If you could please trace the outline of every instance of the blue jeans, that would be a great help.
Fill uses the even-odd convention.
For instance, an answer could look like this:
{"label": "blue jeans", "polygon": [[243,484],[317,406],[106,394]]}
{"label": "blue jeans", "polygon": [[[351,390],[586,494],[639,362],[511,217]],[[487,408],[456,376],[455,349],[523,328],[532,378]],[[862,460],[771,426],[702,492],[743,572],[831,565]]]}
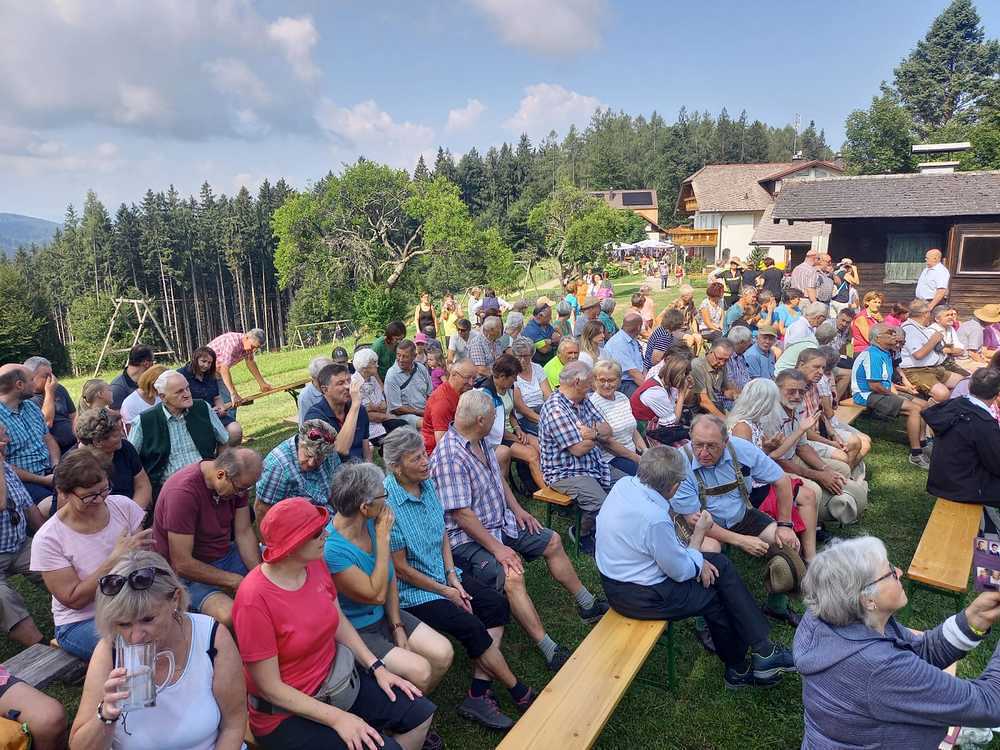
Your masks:
{"label": "blue jeans", "polygon": [[638,464],[631,459],[620,456],[617,456],[610,461],[611,466],[615,467],[627,475],[632,476],[637,476]]}
{"label": "blue jeans", "polygon": [[101,637],[97,632],[94,619],[89,619],[56,626],[55,631],[56,640],[62,649],[84,661],[89,661]]}
{"label": "blue jeans", "polygon": [[517,419],[519,425],[524,432],[537,437],[538,433],[538,424],[520,416]]}
{"label": "blue jeans", "polygon": [[[228,591],[214,585],[182,579],[188,591],[191,599],[189,610],[200,613],[204,601],[211,595],[217,593],[224,593],[228,595]],[[231,542],[228,553],[218,560],[206,563],[214,567],[227,572],[246,575],[248,571],[240,555],[236,544]]]}

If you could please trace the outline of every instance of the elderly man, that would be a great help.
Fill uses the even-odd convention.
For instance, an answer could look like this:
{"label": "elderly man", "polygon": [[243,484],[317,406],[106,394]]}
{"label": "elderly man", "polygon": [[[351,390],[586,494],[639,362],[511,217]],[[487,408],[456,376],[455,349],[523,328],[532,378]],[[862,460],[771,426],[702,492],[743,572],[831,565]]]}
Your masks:
{"label": "elderly man", "polygon": [[477,368],[477,385],[485,382],[490,376],[493,364],[503,351],[500,341],[503,331],[503,325],[501,319],[496,316],[488,316],[483,322],[480,332],[473,333],[468,343],[465,354]]}
{"label": "elderly man", "polygon": [[828,306],[819,302],[813,302],[804,307],[802,316],[789,325],[786,331],[784,343],[787,347],[799,341],[814,337],[816,328],[828,319]]}
{"label": "elderly man", "polygon": [[[245,361],[247,368],[261,391],[271,390],[272,386],[262,377],[254,357],[255,353],[263,347],[265,342],[265,335],[263,329],[255,328],[245,333],[227,332],[216,337],[207,346],[215,352],[217,357],[216,366],[220,384],[220,395],[224,404],[231,403],[239,405],[241,398],[234,385],[231,369],[237,364]],[[230,414],[235,420],[235,409]]]}
{"label": "elderly man", "polygon": [[594,520],[612,482],[612,472],[616,478],[625,474],[603,461],[601,447],[612,441],[612,429],[588,398],[593,382],[592,368],[581,362],[567,364],[560,374],[559,389],[543,403],[539,415],[539,439],[542,469],[546,484],[573,498],[582,512],[581,528],[577,530],[581,552],[594,556]]}
{"label": "elderly man", "polygon": [[190,595],[190,610],[208,615],[231,629],[233,596],[248,571],[260,563],[260,549],[251,523],[247,493],[261,475],[261,458],[254,450],[245,448],[227,448],[216,458],[187,466],[169,478],[163,486],[154,511],[153,534],[156,550],[168,560],[185,585]]}
{"label": "elderly man", "polygon": [[552,311],[551,305],[539,300],[532,311],[532,318],[525,326],[522,335],[532,340],[535,346],[535,352],[532,360],[541,365],[545,364],[553,355],[562,335],[551,325]]}
{"label": "elderly man", "polygon": [[741,319],[750,307],[756,303],[758,296],[758,290],[755,286],[744,285],[741,290],[738,300],[727,309],[725,315],[723,323],[723,334],[728,335],[729,330]]}
{"label": "elderly man", "polygon": [[774,377],[776,359],[773,348],[777,338],[777,332],[771,325],[763,324],[758,327],[756,341],[743,355],[751,378],[758,378],[773,379]]}
{"label": "elderly man", "polygon": [[324,398],[318,384],[318,376],[324,367],[333,363],[332,358],[324,356],[316,356],[310,362],[307,370],[311,380],[306,385],[299,394],[297,401],[298,409],[298,422],[300,427],[305,420],[305,416],[312,407]]}
{"label": "elderly man", "polygon": [[584,299],[580,306],[581,314],[577,316],[576,322],[574,328],[574,336],[579,337],[581,334],[587,322],[599,319],[601,311],[601,300],[593,296],[589,296]]}
{"label": "elderly man", "polygon": [[816,278],[816,301],[829,306],[834,295],[833,266],[832,257],[828,254],[824,253],[819,256],[816,268],[818,272]]}
{"label": "elderly man", "polygon": [[[775,685],[783,673],[795,671],[790,652],[770,642],[768,624],[729,558],[718,552],[701,550],[706,534],[714,525],[711,512],[694,510],[689,518],[695,522],[689,541],[683,542],[677,537],[670,501],[689,474],[689,465],[682,452],[667,446],[654,446],[641,456],[637,477],[625,477],[613,487],[598,515],[597,564],[611,607],[625,616],[640,619],[665,619],[672,622],[691,616],[704,617],[725,669],[724,678],[726,688]],[[748,665],[746,656],[749,648],[752,657]]]}
{"label": "elderly man", "polygon": [[32,400],[34,390],[30,374],[24,366],[19,364],[7,364],[0,367],[0,422],[6,429],[9,442],[6,451],[7,459],[36,505],[52,494],[53,480],[53,470],[60,460],[61,452],[46,423],[40,408]]}
{"label": "elderly man", "polygon": [[[824,397],[831,398],[832,394],[824,380],[827,363],[827,352],[820,349],[807,349],[799,355],[796,368],[805,377],[807,389],[802,401],[804,408],[803,420],[808,424],[816,414],[820,420],[806,431],[806,437],[810,446],[824,459],[832,458],[847,464],[853,472],[870,450],[871,444],[864,434],[851,428],[839,429],[833,423],[832,418],[835,407],[828,401],[826,406],[823,402]],[[819,425],[825,425],[827,435],[822,433]],[[825,393],[821,389],[825,387]]]}
{"label": "elderly man", "polygon": [[910,447],[909,463],[927,470],[930,464],[924,453],[926,442],[923,438],[925,430],[921,413],[928,403],[917,396],[918,392],[915,386],[898,386],[893,383],[892,351],[898,339],[893,328],[883,323],[877,323],[870,331],[870,347],[856,357],[852,370],[852,390],[854,402],[865,407],[883,418],[893,419],[903,412],[906,418],[906,430]]}
{"label": "elderly man", "polygon": [[424,364],[416,361],[417,352],[415,342],[404,338],[396,347],[396,361],[389,369],[385,377],[385,392],[387,405],[390,413],[419,429],[421,425],[427,400],[433,389],[430,373]]}
{"label": "elderly man", "polygon": [[544,557],[550,573],[575,599],[580,618],[588,623],[596,622],[607,610],[607,602],[597,598],[583,586],[563,548],[559,535],[541,526],[531,514],[522,508],[504,481],[494,454],[484,440],[493,426],[495,409],[492,399],[481,391],[471,391],[461,395],[454,423],[443,437],[431,458],[430,474],[445,512],[446,524],[455,565],[474,576],[482,583],[506,591],[515,618],[541,650],[550,669],[557,672],[570,654],[549,637],[525,588],[523,561]]}
{"label": "elderly man", "polygon": [[901,353],[901,369],[911,383],[916,386],[923,396],[927,396],[939,403],[949,399],[951,389],[961,381],[962,376],[949,370],[944,366],[947,356],[944,351],[944,335],[932,327],[932,314],[928,303],[917,298],[910,305],[910,316],[902,325],[901,329],[905,337]]}
{"label": "elderly man", "polygon": [[600,301],[600,311],[598,319],[605,326],[607,338],[613,335],[618,331],[618,326],[612,317],[616,304],[615,299],[609,297]]}
{"label": "elderly man", "polygon": [[932,310],[947,299],[950,279],[950,273],[942,262],[942,252],[936,248],[931,248],[925,255],[926,266],[919,275],[915,291],[915,297],[927,303],[928,310]]}
{"label": "elderly man", "polygon": [[383,383],[389,370],[395,362],[397,346],[404,338],[406,334],[406,326],[402,321],[394,320],[387,325],[383,336],[376,338],[372,344],[372,348],[378,356],[378,374]]}
{"label": "elderly man", "polygon": [[743,388],[752,377],[745,354],[753,344],[752,332],[748,327],[738,325],[731,328],[727,340],[733,345],[733,352],[726,365],[726,380],[732,390],[732,395],[724,398],[725,411],[729,410]]}
{"label": "elderly man", "polygon": [[933,321],[929,327],[933,330],[942,334],[942,350],[946,357],[943,365],[949,372],[957,374],[962,378],[970,377],[971,373],[959,365],[956,360],[969,358],[970,354],[961,342],[954,326],[957,320],[957,312],[946,305],[940,305],[932,310]]}
{"label": "elderly man", "polygon": [[62,452],[67,451],[76,445],[75,427],[77,411],[69,392],[58,381],[54,374],[49,360],[40,356],[34,356],[27,359],[24,364],[32,377],[32,384],[35,394],[32,399],[40,408],[51,433]]}
{"label": "elderly man", "polygon": [[132,347],[129,352],[126,366],[123,370],[111,383],[113,398],[112,407],[116,410],[120,410],[124,399],[138,388],[137,379],[154,364],[154,353],[150,347],[143,345],[137,345]]}
{"label": "elderly man", "polygon": [[820,252],[812,248],[806,252],[804,261],[793,269],[791,276],[791,287],[802,290],[810,302],[816,302],[816,278],[819,272],[817,266]]}
{"label": "elderly man", "polygon": [[368,436],[370,426],[366,408],[362,404],[361,382],[352,380],[348,366],[334,363],[323,368],[317,379],[324,397],[307,412],[305,420],[321,420],[334,427],[337,432],[335,447],[342,461],[353,459],[361,461],[372,461],[372,448]]}
{"label": "elderly man", "polygon": [[136,449],[152,484],[154,502],[167,479],[185,466],[214,458],[219,447],[228,444],[229,434],[216,413],[207,402],[193,399],[186,379],[175,370],[166,370],[155,380],[154,387],[162,402],[142,413],[133,423],[128,439]]}
{"label": "elderly man", "polygon": [[736,393],[728,380],[727,363],[734,353],[734,346],[728,339],[720,337],[714,340],[705,355],[693,359],[691,363],[692,390],[698,401],[698,407],[704,412],[723,418],[724,401],[735,399]]}
{"label": "elderly man", "polygon": [[279,443],[264,459],[261,476],[256,485],[254,512],[258,526],[271,507],[282,500],[291,497],[305,497],[316,506],[328,508],[330,491],[334,475],[341,463],[336,447],[337,432],[331,425],[321,420],[305,420],[296,434]]}
{"label": "elderly man", "polygon": [[447,379],[432,393],[427,403],[421,431],[427,454],[430,455],[434,450],[437,443],[448,430],[454,418],[461,394],[472,388],[477,376],[477,369],[468,358],[460,357],[451,365]]}
{"label": "elderly man", "polygon": [[557,389],[559,385],[559,375],[568,363],[577,361],[579,357],[579,345],[573,338],[565,337],[560,340],[557,348],[556,356],[551,358],[545,365],[543,369],[550,386],[553,390]]}
{"label": "elderly man", "polygon": [[629,398],[645,379],[642,347],[637,338],[643,325],[643,316],[633,313],[629,313],[624,316],[621,329],[606,342],[602,354],[603,358],[610,359],[616,362],[622,368],[622,379],[618,390]]}

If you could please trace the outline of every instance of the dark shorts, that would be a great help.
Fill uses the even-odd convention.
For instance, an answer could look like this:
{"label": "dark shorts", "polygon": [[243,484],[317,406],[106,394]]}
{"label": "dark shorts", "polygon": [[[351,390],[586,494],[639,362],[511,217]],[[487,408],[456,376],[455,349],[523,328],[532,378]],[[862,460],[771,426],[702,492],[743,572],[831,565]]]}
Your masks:
{"label": "dark shorts", "polygon": [[734,533],[749,536],[757,537],[769,526],[775,522],[774,519],[756,508],[747,508],[744,518],[728,530]]}
{"label": "dark shorts", "polygon": [[19,683],[24,681],[8,673],[3,669],[0,675],[0,697],[2,697],[10,688]]}
{"label": "dark shorts", "polygon": [[904,401],[903,397],[896,394],[884,394],[872,393],[868,395],[867,404],[867,408],[877,416],[892,420],[898,416],[902,408]]}
{"label": "dark shorts", "polygon": [[409,612],[437,631],[451,636],[460,642],[470,658],[477,659],[492,646],[493,640],[487,629],[507,625],[510,615],[509,605],[503,594],[499,593],[491,586],[486,586],[470,576],[464,576],[463,585],[472,598],[473,613],[468,612],[446,599],[439,599],[407,608],[404,612]]}
{"label": "dark shorts", "polygon": [[[365,644],[377,658],[382,659],[396,646],[392,629],[388,621],[388,617],[386,616],[377,622],[357,630]],[[400,621],[407,637],[411,636],[414,631],[422,622],[407,610],[400,610]]]}
{"label": "dark shorts", "polygon": [[[454,564],[463,570],[465,577],[472,576],[484,585],[493,587],[498,592],[504,591],[505,575],[502,567],[491,553],[476,542],[472,541],[459,545],[453,549]],[[539,532],[532,534],[522,531],[517,538],[502,534],[502,543],[515,551],[527,562],[542,556],[554,533],[551,529],[542,528]]]}

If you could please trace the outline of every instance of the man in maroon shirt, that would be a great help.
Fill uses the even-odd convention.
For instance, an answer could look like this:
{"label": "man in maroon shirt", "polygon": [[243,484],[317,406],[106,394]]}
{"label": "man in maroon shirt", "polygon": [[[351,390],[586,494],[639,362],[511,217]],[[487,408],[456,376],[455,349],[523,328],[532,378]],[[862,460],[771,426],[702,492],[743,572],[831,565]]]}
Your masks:
{"label": "man in maroon shirt", "polygon": [[157,551],[166,557],[187,587],[191,598],[191,609],[211,616],[231,629],[233,596],[246,572],[260,563],[259,545],[251,523],[247,494],[261,476],[262,462],[259,454],[249,448],[228,448],[214,460],[192,464],[176,472],[163,485],[154,510],[153,535]]}
{"label": "man in maroon shirt", "polygon": [[469,358],[459,357],[450,367],[448,379],[443,382],[431,394],[426,402],[421,430],[428,456],[433,452],[437,442],[447,431],[455,415],[460,395],[471,388],[477,376],[477,368]]}

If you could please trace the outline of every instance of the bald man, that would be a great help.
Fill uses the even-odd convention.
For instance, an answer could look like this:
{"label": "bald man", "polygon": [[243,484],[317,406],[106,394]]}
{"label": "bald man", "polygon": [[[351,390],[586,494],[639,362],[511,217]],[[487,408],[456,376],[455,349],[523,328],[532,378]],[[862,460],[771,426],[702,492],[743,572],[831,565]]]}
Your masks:
{"label": "bald man", "polygon": [[942,262],[942,252],[936,248],[932,248],[925,254],[926,268],[922,270],[917,282],[915,293],[915,297],[928,302],[928,309],[932,310],[947,298],[950,279],[950,273]]}
{"label": "bald man", "polygon": [[645,371],[642,354],[642,348],[638,340],[638,336],[643,324],[641,315],[634,313],[627,313],[623,320],[621,329],[608,340],[602,352],[603,358],[610,359],[618,363],[622,370],[622,379],[618,390],[630,397],[645,379]]}

